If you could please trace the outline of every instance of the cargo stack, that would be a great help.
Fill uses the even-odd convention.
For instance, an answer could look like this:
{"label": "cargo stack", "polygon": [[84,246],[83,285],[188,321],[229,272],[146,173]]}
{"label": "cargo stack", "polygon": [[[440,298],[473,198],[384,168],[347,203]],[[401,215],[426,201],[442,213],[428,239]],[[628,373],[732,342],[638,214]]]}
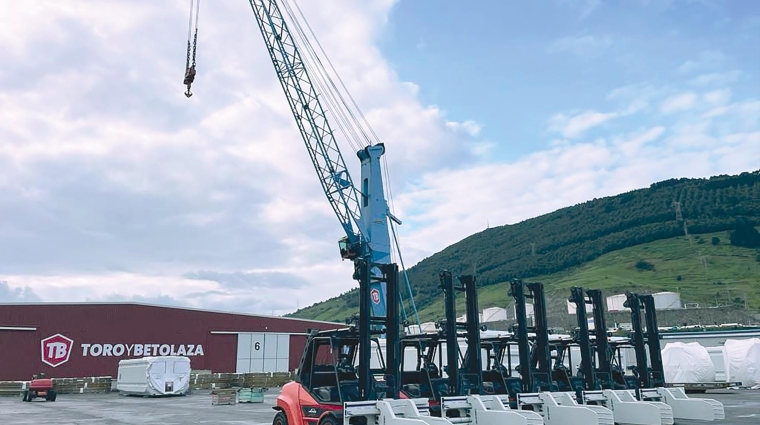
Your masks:
{"label": "cargo stack", "polygon": [[217,389],[211,392],[212,401],[212,405],[232,405],[236,404],[237,400],[237,391],[234,389]]}
{"label": "cargo stack", "polygon": [[54,388],[58,394],[73,394],[96,393],[106,393],[111,391],[112,387],[112,379],[109,375],[105,377],[71,378],[53,378]]}

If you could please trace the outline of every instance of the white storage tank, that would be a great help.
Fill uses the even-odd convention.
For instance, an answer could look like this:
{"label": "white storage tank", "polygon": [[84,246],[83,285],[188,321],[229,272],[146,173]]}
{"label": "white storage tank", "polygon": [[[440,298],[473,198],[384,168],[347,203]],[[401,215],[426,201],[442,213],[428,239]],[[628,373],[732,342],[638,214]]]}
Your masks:
{"label": "white storage tank", "polygon": [[[525,305],[527,318],[534,318],[535,315],[534,312],[533,304],[527,303]],[[514,318],[516,319],[517,318],[516,305],[513,308]]]}
{"label": "white storage tank", "polygon": [[568,300],[566,300],[566,302],[568,314],[572,314],[572,315],[576,314],[576,308],[577,310],[576,304],[571,302]]}
{"label": "white storage tank", "polygon": [[503,308],[495,307],[490,307],[492,308],[487,308],[483,310],[482,315],[482,322],[486,322],[507,321],[507,310]]}
{"label": "white storage tank", "polygon": [[627,298],[625,294],[619,294],[617,295],[610,296],[606,298],[607,307],[607,311],[612,312],[616,312],[629,310],[623,306]]}
{"label": "white storage tank", "polygon": [[673,292],[661,292],[653,294],[656,310],[679,309],[683,308],[681,303],[680,294]]}
{"label": "white storage tank", "polygon": [[182,356],[162,356],[160,357],[148,357],[124,360],[119,361],[116,389],[124,394],[150,396],[173,395],[185,395],[189,389],[190,371],[190,358]]}
{"label": "white storage tank", "polygon": [[425,322],[420,325],[411,325],[407,326],[406,330],[407,334],[411,335],[424,333],[437,332],[436,324],[433,322]]}

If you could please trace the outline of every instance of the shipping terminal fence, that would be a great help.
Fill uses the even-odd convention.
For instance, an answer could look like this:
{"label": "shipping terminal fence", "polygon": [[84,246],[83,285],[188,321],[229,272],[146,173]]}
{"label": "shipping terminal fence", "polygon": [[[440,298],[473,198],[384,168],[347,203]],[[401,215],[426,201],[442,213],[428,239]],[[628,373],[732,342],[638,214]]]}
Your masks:
{"label": "shipping terminal fence", "polygon": [[[268,388],[279,387],[290,381],[295,379],[295,373],[278,372],[280,373],[192,373],[190,380],[190,390],[206,390],[232,388]],[[52,378],[54,387],[58,394],[81,394],[104,393],[115,391],[116,380],[109,376],[102,377],[68,378]],[[29,385],[29,381],[0,381],[0,396],[20,396]]]}

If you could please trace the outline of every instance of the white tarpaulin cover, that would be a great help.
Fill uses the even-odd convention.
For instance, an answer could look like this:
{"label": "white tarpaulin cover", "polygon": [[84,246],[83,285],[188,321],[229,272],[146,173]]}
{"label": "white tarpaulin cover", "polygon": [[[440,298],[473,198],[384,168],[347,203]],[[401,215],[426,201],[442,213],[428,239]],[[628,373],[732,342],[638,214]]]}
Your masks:
{"label": "white tarpaulin cover", "polygon": [[708,352],[706,348],[696,342],[688,343],[675,342],[666,344],[662,352],[665,380],[668,383],[690,383],[711,382],[715,382],[715,368]]}
{"label": "white tarpaulin cover", "polygon": [[742,382],[742,386],[751,387],[760,384],[760,338],[752,338],[739,340],[730,339],[726,340],[725,345],[730,381],[737,381]]}
{"label": "white tarpaulin cover", "polygon": [[126,394],[154,396],[159,395],[178,395],[185,394],[189,388],[190,370],[190,358],[182,356],[163,356],[159,357],[146,357],[138,359],[121,360],[119,364],[117,382],[117,390]]}

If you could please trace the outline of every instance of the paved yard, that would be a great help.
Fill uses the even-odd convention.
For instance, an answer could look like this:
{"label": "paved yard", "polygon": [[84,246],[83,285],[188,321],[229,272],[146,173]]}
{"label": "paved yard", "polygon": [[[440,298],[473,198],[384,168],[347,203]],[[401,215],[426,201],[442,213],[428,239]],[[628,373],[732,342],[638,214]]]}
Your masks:
{"label": "paved yard", "polygon": [[[228,406],[212,406],[210,394],[198,392],[185,397],[157,398],[123,397],[115,393],[107,394],[59,395],[56,402],[37,401],[29,403],[23,403],[19,397],[0,397],[0,424],[34,424],[50,422],[58,424],[82,424],[113,425],[132,424],[136,425],[151,424],[225,424],[270,425],[275,414],[271,408],[275,402],[277,390],[271,390],[266,394],[264,403],[251,403]],[[760,424],[760,391],[739,390],[690,396],[714,398],[724,403],[727,419],[718,423],[728,425]],[[678,425],[707,424],[699,421],[677,421]]]}

